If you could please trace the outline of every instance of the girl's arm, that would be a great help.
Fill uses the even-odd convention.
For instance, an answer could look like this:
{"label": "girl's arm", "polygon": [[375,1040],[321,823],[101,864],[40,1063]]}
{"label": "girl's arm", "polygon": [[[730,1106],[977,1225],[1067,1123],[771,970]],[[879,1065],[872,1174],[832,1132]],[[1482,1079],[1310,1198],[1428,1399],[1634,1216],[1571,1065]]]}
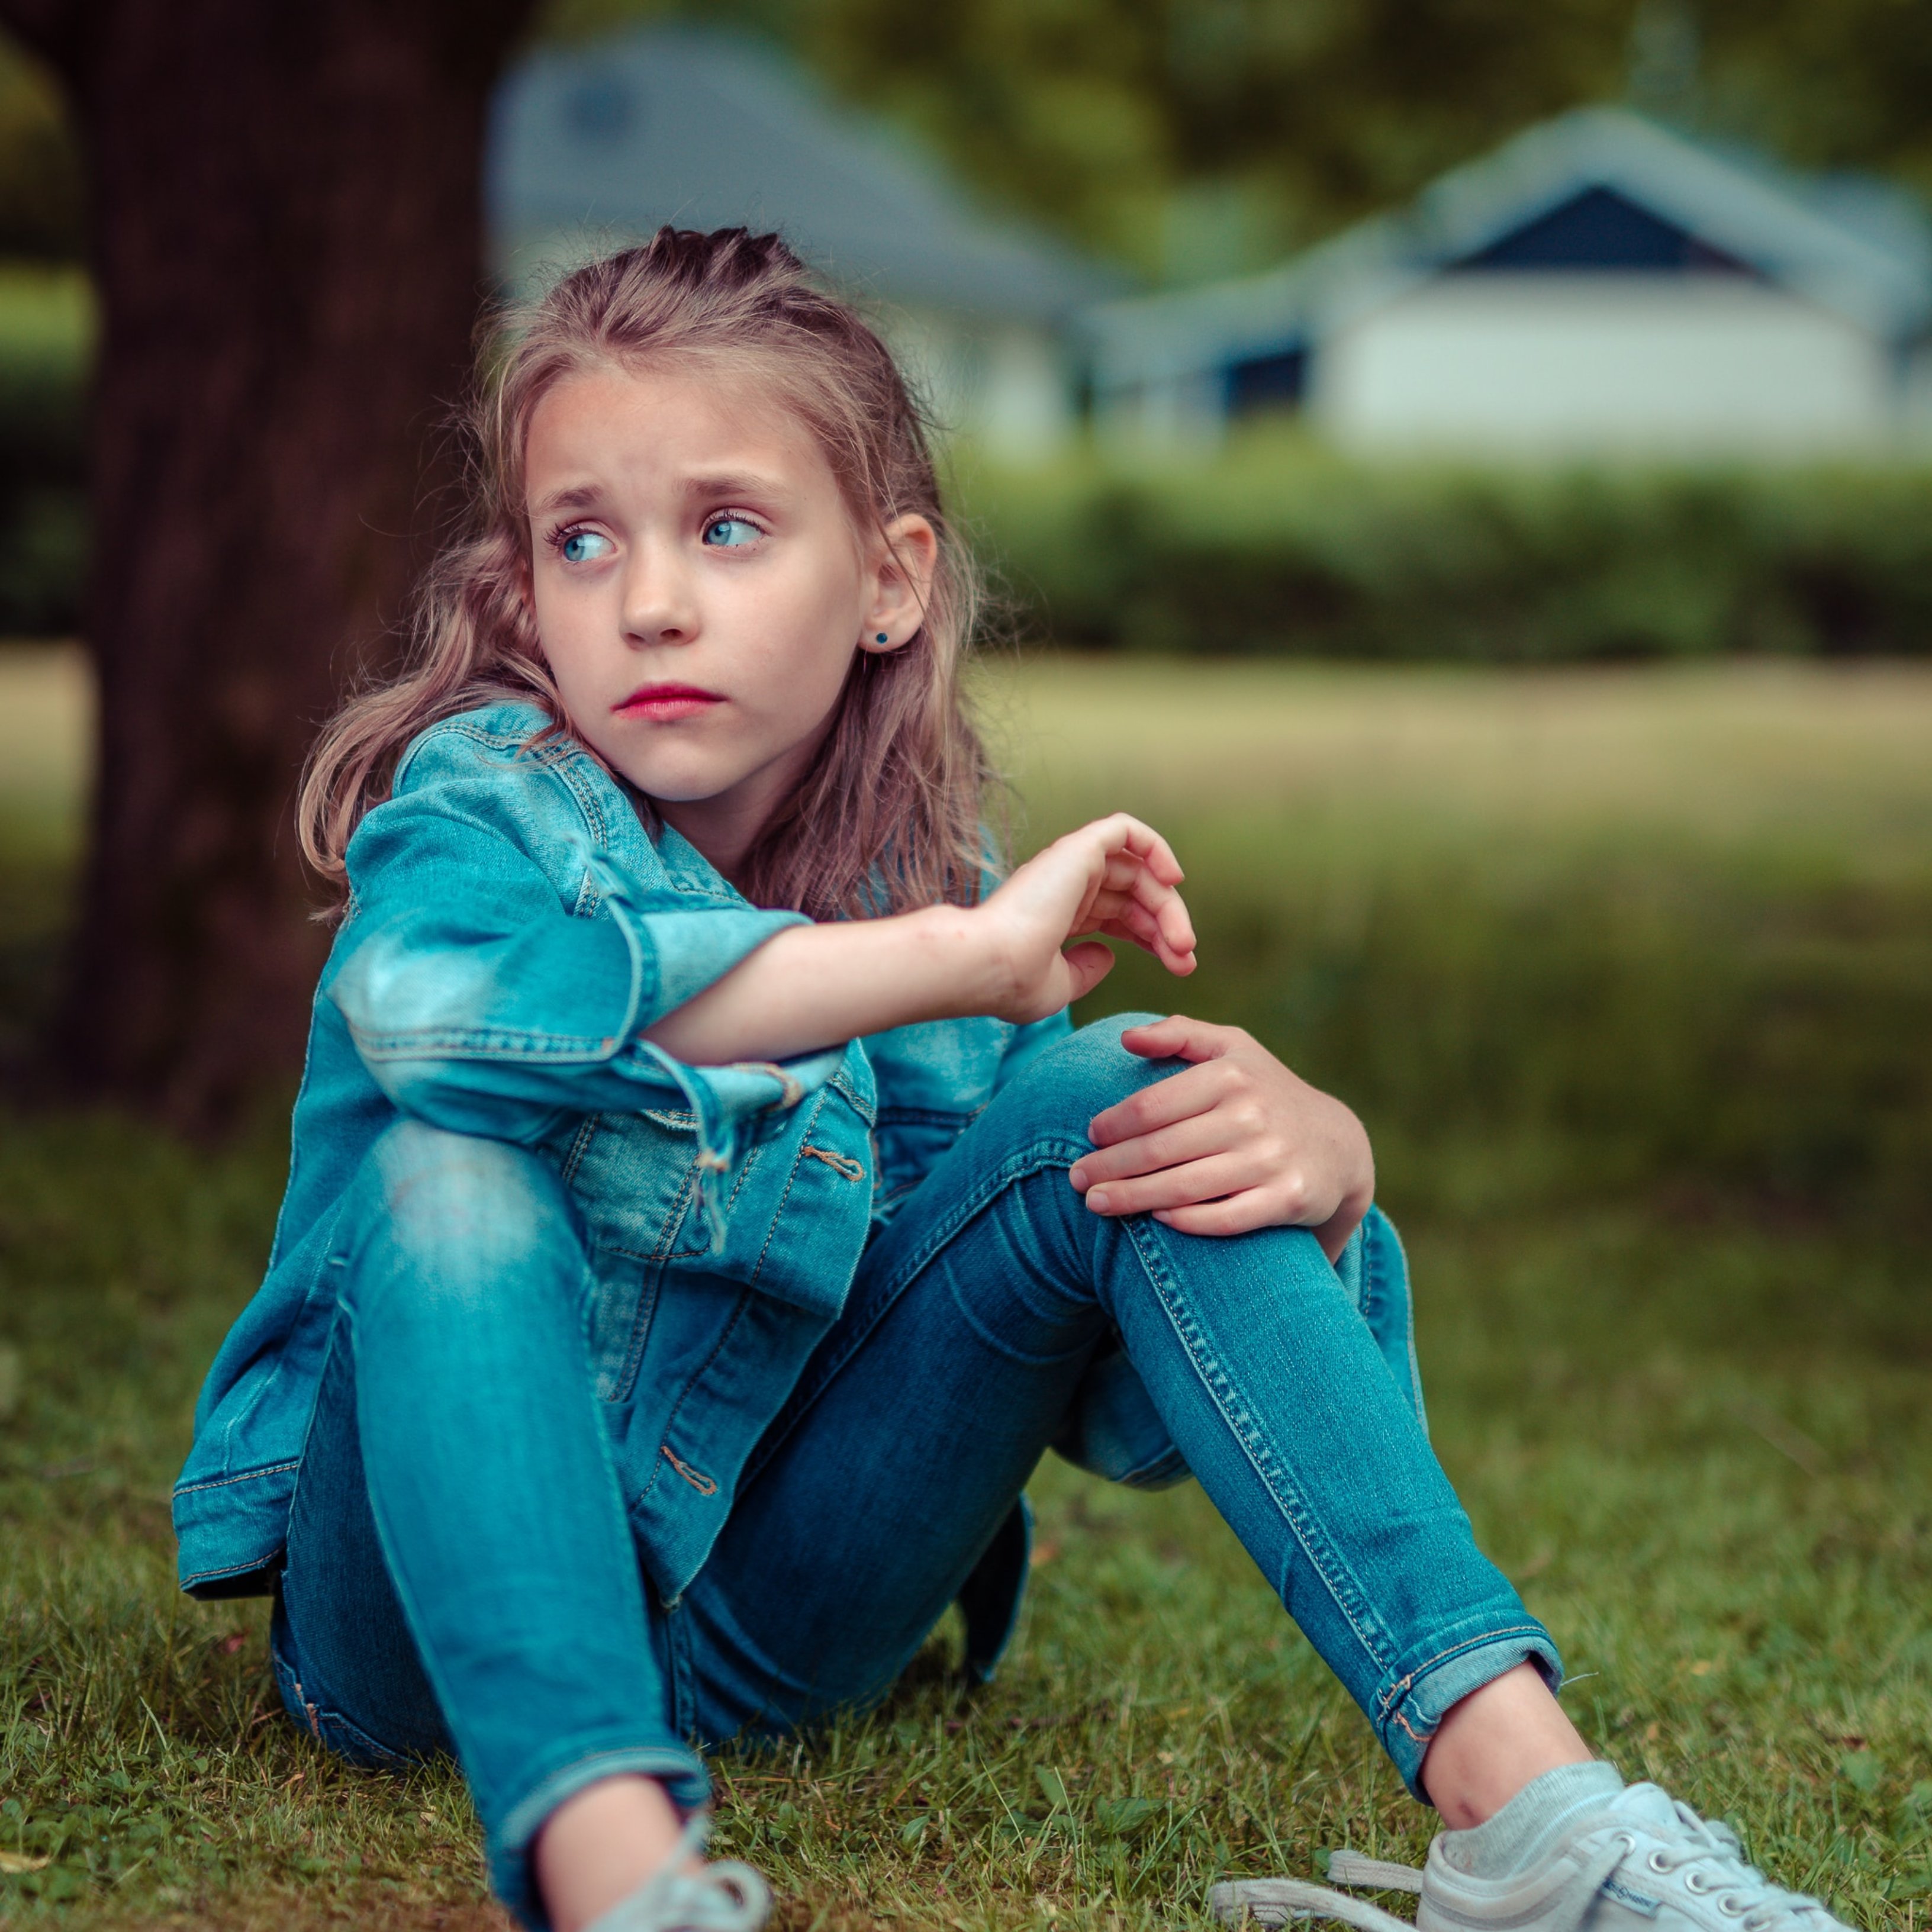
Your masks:
{"label": "girl's arm", "polygon": [[[1107,948],[1092,941],[1061,950],[1074,935],[1099,932],[1138,943],[1178,976],[1194,970],[1194,932],[1177,890],[1181,872],[1166,843],[1138,821],[1119,815],[1070,833],[1021,868],[980,907],[937,908],[893,918],[789,928],[776,934],[733,970],[652,1025],[646,1037],[691,1064],[783,1058],[853,1036],[921,1021],[982,1013],[1024,1023],[1058,1010],[1098,983],[1113,964]],[[1088,1130],[1096,1149],[1072,1168],[1069,1178],[1096,1213],[1114,1216],[1144,1212],[1183,1233],[1222,1236],[1277,1224],[1309,1228],[1333,1261],[1366,1211],[1373,1196],[1373,1160],[1362,1124],[1344,1105],[1306,1083],[1245,1033],[1178,1017],[1124,1034],[1122,1045],[1143,1057],[1192,1063],[1096,1116]]]}
{"label": "girl's arm", "polygon": [[735,968],[650,1027],[645,1037],[689,1065],[777,1060],[910,1022],[978,1014],[1027,1022],[1058,1010],[1097,985],[1113,964],[1112,952],[1096,940],[1067,946],[1077,934],[1102,934],[1139,944],[1178,976],[1193,970],[1195,934],[1177,888],[1183,874],[1166,842],[1140,821],[1120,814],[1066,835],[1023,866],[980,906],[935,908],[894,917],[794,928],[775,934]]}

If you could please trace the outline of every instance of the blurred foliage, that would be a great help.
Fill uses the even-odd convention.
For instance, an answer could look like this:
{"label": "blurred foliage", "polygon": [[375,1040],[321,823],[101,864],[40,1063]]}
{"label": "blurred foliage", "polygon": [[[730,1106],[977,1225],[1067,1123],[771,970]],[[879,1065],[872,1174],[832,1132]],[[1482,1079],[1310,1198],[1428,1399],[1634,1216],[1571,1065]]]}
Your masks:
{"label": "blurred foliage", "polygon": [[1352,462],[1286,432],[1256,431],[1195,461],[1080,460],[1023,472],[962,466],[962,494],[973,528],[1025,632],[1066,645],[1197,652],[1542,661],[1682,656],[1724,652],[1918,655],[1932,651],[1932,471],[1906,467],[1566,470]]}
{"label": "blurred foliage", "polygon": [[63,262],[79,260],[84,245],[82,178],[77,145],[74,139],[58,85],[46,70],[5,35],[0,35],[0,259]]}
{"label": "blurred foliage", "polygon": [[1804,166],[1872,170],[1932,195],[1932,9],[1910,0],[960,0],[946,9],[882,0],[550,0],[546,31],[575,36],[638,20],[674,16],[756,29],[790,47],[847,96],[878,108],[928,138],[992,196],[1162,280],[1183,280],[1256,268],[1360,215],[1381,210],[1532,121],[1584,101],[1620,96],[1720,137],[1754,142]]}
{"label": "blurred foliage", "polygon": [[78,624],[86,546],[85,402],[93,331],[92,304],[86,279],[79,268],[16,264],[0,267],[0,634],[44,635],[70,633]]}

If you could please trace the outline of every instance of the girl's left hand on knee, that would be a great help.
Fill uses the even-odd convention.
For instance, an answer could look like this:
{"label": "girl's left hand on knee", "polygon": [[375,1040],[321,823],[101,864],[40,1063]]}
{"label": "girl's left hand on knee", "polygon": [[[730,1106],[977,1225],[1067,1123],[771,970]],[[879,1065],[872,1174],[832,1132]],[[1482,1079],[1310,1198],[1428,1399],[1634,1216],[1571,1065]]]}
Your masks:
{"label": "girl's left hand on knee", "polygon": [[1069,1178],[1094,1211],[1111,1216],[1144,1213],[1181,1232],[1220,1237],[1276,1225],[1310,1228],[1332,1261],[1337,1256],[1373,1200],[1373,1160],[1366,1130],[1349,1108],[1304,1081],[1243,1030],[1176,1016],[1123,1034],[1126,1048],[1148,1059],[1180,1058],[1193,1064],[1095,1116],[1088,1130],[1096,1149],[1072,1166]]}

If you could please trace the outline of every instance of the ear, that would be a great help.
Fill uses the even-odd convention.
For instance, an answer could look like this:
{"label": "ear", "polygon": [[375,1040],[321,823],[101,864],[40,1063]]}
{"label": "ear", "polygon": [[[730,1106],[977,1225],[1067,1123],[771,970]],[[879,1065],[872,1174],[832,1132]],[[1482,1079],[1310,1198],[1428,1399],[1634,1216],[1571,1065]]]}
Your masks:
{"label": "ear", "polygon": [[896,650],[910,640],[924,622],[937,567],[938,541],[934,526],[924,516],[909,512],[885,524],[874,545],[869,580],[871,596],[866,609],[860,647],[878,654]]}

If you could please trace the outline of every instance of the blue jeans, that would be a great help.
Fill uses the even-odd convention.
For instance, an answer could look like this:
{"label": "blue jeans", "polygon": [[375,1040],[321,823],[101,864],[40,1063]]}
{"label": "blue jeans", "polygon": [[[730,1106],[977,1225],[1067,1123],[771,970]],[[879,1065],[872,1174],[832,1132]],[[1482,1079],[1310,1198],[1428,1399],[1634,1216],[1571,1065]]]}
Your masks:
{"label": "blue jeans", "polygon": [[1559,1681],[1551,1640],[1486,1558],[1426,1441],[1409,1360],[1406,1292],[1359,1306],[1307,1232],[1282,1228],[1215,1240],[1090,1213],[1066,1180],[1092,1115],[1175,1065],[1148,1066],[1118,1046],[1118,1028],[1094,1027],[1042,1057],[977,1119],[867,1250],[843,1313],[758,1448],[711,1558],[675,1605],[658,1604],[645,1588],[599,1420],[584,1330],[590,1285],[582,1233],[556,1172],[534,1154],[410,1123],[379,1146],[350,1204],[336,1253],[338,1315],[296,1496],[275,1620],[275,1666],[289,1710],[326,1744],[365,1764],[453,1749],[472,1786],[500,1893],[532,1924],[542,1922],[526,1855],[542,1819],[574,1790],[618,1771],[658,1775],[686,1807],[706,1794],[699,1746],[784,1731],[878,1697],[889,1688],[994,1543],[1096,1354],[1124,1349],[1175,1445],[1304,1632],[1364,1711],[1413,1792],[1426,1744],[1450,1704],[1527,1658]]}

